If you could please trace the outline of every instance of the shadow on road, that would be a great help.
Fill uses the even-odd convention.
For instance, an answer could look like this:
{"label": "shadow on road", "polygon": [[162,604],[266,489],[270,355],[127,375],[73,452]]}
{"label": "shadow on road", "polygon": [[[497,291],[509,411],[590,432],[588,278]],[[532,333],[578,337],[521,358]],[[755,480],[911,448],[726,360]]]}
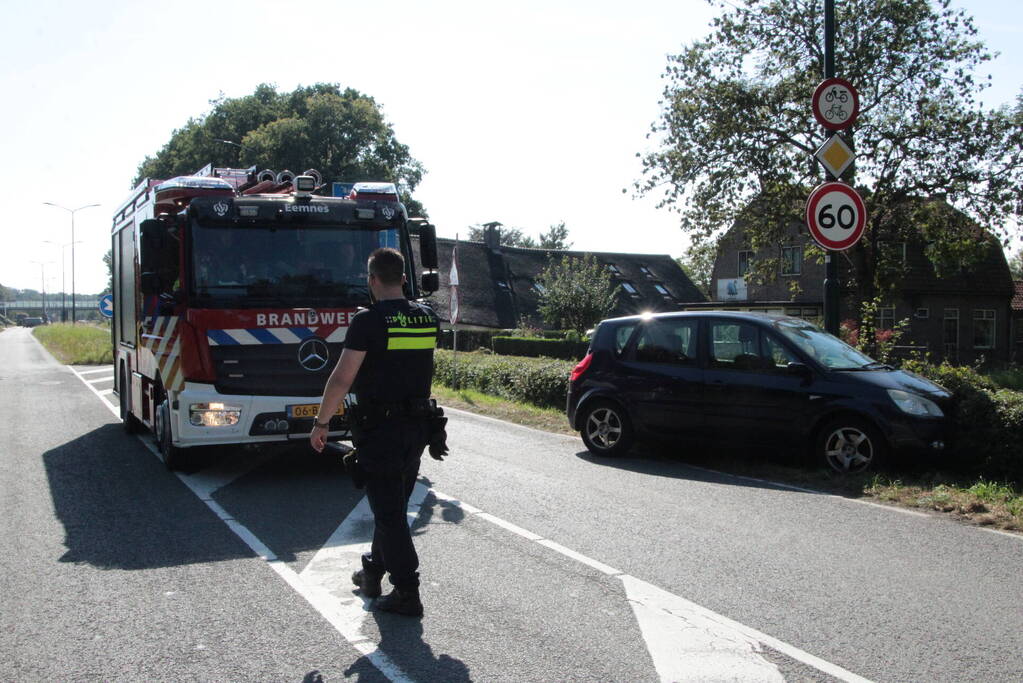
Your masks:
{"label": "shadow on road", "polygon": [[[377,623],[380,635],[378,649],[400,668],[409,679],[419,681],[443,681],[447,683],[470,683],[472,680],[468,666],[462,661],[447,654],[435,654],[430,646],[423,638],[424,630],[422,620],[388,614],[374,611],[372,614]],[[368,657],[361,657],[345,671],[346,678],[354,675],[359,683],[380,680],[380,673],[372,667]]]}
{"label": "shadow on road", "polygon": [[[59,560],[66,562],[83,562],[101,568],[130,570],[213,562],[253,556],[253,552],[204,504],[134,437],[126,436],[119,424],[108,424],[42,454],[55,514],[64,527],[66,552]],[[363,493],[353,487],[339,462],[319,457],[310,457],[298,450],[281,449],[259,466],[218,490],[212,497],[284,561],[294,561],[300,553],[317,551],[361,498]],[[215,465],[216,453],[211,453],[206,463]]]}

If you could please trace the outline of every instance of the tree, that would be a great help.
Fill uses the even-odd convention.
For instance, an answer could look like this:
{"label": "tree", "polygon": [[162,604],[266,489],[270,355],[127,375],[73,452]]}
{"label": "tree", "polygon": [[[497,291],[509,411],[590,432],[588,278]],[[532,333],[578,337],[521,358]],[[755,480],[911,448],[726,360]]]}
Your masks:
{"label": "tree", "polygon": [[103,261],[107,268],[108,276],[108,282],[105,289],[100,294],[101,297],[107,294],[112,294],[113,288],[113,262],[112,249],[106,252],[103,257]]}
{"label": "tree", "polygon": [[711,297],[713,267],[717,256],[718,248],[718,239],[693,240],[682,256],[676,259],[679,265],[689,278],[704,295]]}
{"label": "tree", "polygon": [[620,287],[613,280],[607,268],[600,264],[592,254],[581,257],[565,255],[559,260],[552,258],[538,279],[542,286],[538,308],[545,322],[555,327],[585,332],[610,313],[615,307]]}
{"label": "tree", "polygon": [[[499,245],[504,246],[535,248],[538,246],[536,241],[532,238],[525,235],[521,229],[517,228],[509,228],[497,223],[496,225],[499,231]],[[477,225],[473,225],[469,227],[469,241],[481,242],[485,241],[485,234],[486,226]]]}
{"label": "tree", "polygon": [[373,98],[350,88],[343,89],[337,84],[321,83],[279,94],[273,86],[261,83],[252,95],[236,98],[219,97],[211,102],[212,110],[205,115],[189,120],[184,127],[173,132],[170,139],[154,157],[147,157],[139,166],[133,185],[145,177],[164,178],[192,173],[211,162],[218,166],[270,168],[279,171],[286,169],[299,173],[311,168],[318,170],[326,181],[387,181],[396,183],[411,215],[424,215],[420,204],[410,198],[425,173],[422,165],[412,157],[407,146],[398,142],[380,107]]}
{"label": "tree", "polygon": [[[856,153],[855,171],[843,178],[857,186],[864,198],[868,216],[863,239],[847,252],[853,270],[851,285],[859,301],[869,301],[893,283],[889,269],[881,267],[883,244],[922,239],[936,268],[978,261],[989,245],[977,237],[982,229],[1006,242],[1023,203],[1023,95],[1012,106],[985,111],[975,99],[985,85],[974,80],[973,71],[991,57],[978,39],[971,17],[938,0],[844,0],[836,5],[836,71],[861,91],[861,113],[855,126],[842,135]],[[660,202],[680,212],[682,230],[705,237],[743,217],[752,249],[759,250],[778,241],[788,220],[800,218],[810,188],[824,179],[810,156],[824,138],[810,111],[810,97],[823,72],[821,0],[709,0],[723,9],[710,35],[669,58],[662,114],[652,133],[662,139],[660,149],[644,157],[644,178],[635,185],[641,194],[664,191]]]}
{"label": "tree", "polygon": [[1019,250],[1009,259],[1008,263],[1014,280],[1023,280],[1023,250]]}
{"label": "tree", "polygon": [[567,242],[568,234],[568,230],[563,220],[562,222],[550,226],[548,232],[541,232],[539,238],[539,248],[554,250],[566,250],[571,248],[572,242]]}

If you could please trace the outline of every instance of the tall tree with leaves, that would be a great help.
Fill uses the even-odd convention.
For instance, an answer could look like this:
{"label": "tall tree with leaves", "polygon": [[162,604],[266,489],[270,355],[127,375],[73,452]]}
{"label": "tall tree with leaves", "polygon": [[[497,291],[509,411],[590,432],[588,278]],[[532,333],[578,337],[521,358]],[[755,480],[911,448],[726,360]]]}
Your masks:
{"label": "tall tree with leaves", "polygon": [[540,233],[538,246],[542,249],[559,250],[569,250],[573,243],[568,241],[568,230],[564,221],[549,227],[548,231]]}
{"label": "tall tree with leaves", "polygon": [[[978,237],[978,226],[1005,241],[1023,202],[1023,96],[1012,106],[986,111],[976,100],[986,84],[975,80],[974,71],[989,59],[969,15],[949,7],[949,0],[843,0],[836,4],[836,72],[860,89],[860,118],[844,136],[856,154],[855,172],[844,177],[864,195],[868,218],[863,239],[847,252],[854,272],[851,284],[859,300],[868,301],[893,281],[880,264],[886,242],[922,240],[936,267],[978,261],[990,245]],[[708,0],[722,10],[709,36],[669,58],[662,116],[651,133],[662,146],[644,158],[644,177],[636,185],[641,194],[663,192],[661,204],[681,212],[681,227],[698,241],[744,217],[749,223],[747,234],[754,251],[776,243],[791,218],[800,216],[810,189],[824,178],[810,157],[824,138],[810,111],[810,96],[823,74],[823,2],[817,0]]]}
{"label": "tall tree with leaves", "polygon": [[713,269],[718,251],[719,239],[707,239],[698,241],[693,241],[682,256],[676,259],[679,265],[696,287],[708,298],[712,297],[711,289]]}
{"label": "tall tree with leaves", "polygon": [[190,120],[182,128],[173,132],[169,141],[155,156],[146,158],[139,166],[134,183],[145,177],[163,178],[191,173],[211,162],[218,166],[270,168],[278,171],[286,169],[299,173],[311,168],[318,170],[327,181],[387,181],[396,183],[411,215],[422,215],[422,206],[410,199],[424,172],[422,165],[412,157],[407,146],[398,142],[380,107],[373,98],[350,88],[342,89],[339,85],[319,83],[282,94],[269,84],[259,85],[253,94],[238,98],[221,97],[211,102],[212,111]]}
{"label": "tall tree with leaves", "polygon": [[576,330],[583,333],[609,314],[615,307],[620,287],[613,280],[607,268],[598,262],[594,256],[589,254],[582,257],[565,255],[559,260],[553,258],[538,279],[543,286],[539,299],[539,312],[547,324],[564,329]]}

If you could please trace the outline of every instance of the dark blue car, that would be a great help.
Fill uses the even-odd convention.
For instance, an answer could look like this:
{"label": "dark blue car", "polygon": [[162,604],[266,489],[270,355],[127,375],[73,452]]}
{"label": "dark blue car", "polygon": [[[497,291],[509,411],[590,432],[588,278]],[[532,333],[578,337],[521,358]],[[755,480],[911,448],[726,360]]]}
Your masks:
{"label": "dark blue car", "polygon": [[817,460],[842,473],[865,471],[894,450],[941,451],[949,438],[951,397],[947,390],[919,376],[879,363],[804,320],[776,315],[718,311],[644,315],[605,320],[595,329],[588,353],[571,374],[567,406],[568,419],[592,453],[612,456],[627,453],[637,438],[666,439],[689,436],[742,441],[755,445],[806,445]]}

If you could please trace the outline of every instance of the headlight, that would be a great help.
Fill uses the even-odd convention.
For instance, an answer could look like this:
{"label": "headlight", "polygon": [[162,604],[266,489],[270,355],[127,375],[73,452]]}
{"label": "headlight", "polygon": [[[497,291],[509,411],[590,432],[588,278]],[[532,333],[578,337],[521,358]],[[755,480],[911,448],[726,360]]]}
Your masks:
{"label": "headlight", "polygon": [[189,405],[189,420],[192,425],[210,427],[235,425],[239,422],[241,407],[229,406],[219,402],[198,403]]}
{"label": "headlight", "polygon": [[924,416],[941,417],[945,416],[937,404],[930,400],[918,395],[899,390],[887,390],[888,394],[897,407],[908,414]]}

